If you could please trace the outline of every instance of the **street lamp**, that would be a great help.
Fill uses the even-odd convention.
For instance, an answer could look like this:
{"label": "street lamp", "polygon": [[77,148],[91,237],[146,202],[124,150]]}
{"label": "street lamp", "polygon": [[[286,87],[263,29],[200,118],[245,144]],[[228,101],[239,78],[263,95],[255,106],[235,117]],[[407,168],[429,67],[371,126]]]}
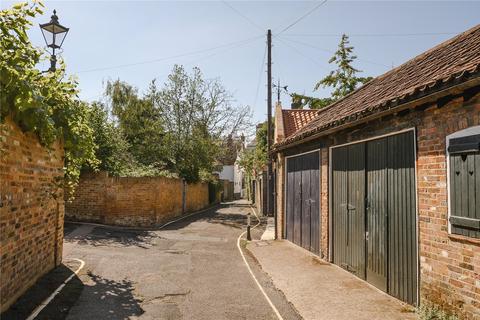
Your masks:
{"label": "street lamp", "polygon": [[67,34],[70,29],[61,25],[58,21],[58,17],[56,14],[56,10],[54,10],[50,22],[44,24],[40,24],[40,26],[43,36],[48,47],[52,48],[53,52],[50,60],[51,64],[49,71],[56,71],[56,59],[55,50],[60,49]]}

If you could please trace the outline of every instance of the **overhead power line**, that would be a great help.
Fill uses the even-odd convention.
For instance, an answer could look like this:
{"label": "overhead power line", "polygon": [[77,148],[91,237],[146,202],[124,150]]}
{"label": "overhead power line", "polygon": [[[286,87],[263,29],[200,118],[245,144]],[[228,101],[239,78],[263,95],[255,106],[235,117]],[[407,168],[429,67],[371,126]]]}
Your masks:
{"label": "overhead power line", "polygon": [[275,38],[278,40],[282,43],[290,48],[294,51],[299,55],[315,64],[321,69],[326,70],[324,71],[329,71],[327,68],[322,65],[316,60],[307,55],[302,52],[296,47],[288,43],[281,38]]}
{"label": "overhead power line", "polygon": [[210,59],[210,58],[227,51],[245,46],[250,44],[263,37],[259,36],[259,37],[253,38],[247,41],[244,41],[238,44],[230,46],[220,51],[214,52],[208,55],[194,60],[186,63],[188,65],[196,64],[197,63],[204,60]]}
{"label": "overhead power line", "polygon": [[[350,37],[403,37],[424,36],[428,36],[451,35],[455,35],[459,33],[451,32],[438,32],[436,33],[382,33],[384,34],[378,33],[373,33],[355,34],[345,33]],[[344,34],[325,33],[313,34],[289,33],[287,34],[283,34],[283,36],[289,36],[310,37],[340,37]]]}
{"label": "overhead power line", "polygon": [[267,51],[267,46],[265,46],[264,55],[263,53],[262,63],[260,69],[259,75],[258,77],[257,86],[254,103],[252,107],[255,109],[258,98],[260,87],[262,76],[264,70]]}
{"label": "overhead power line", "polygon": [[314,7],[303,15],[301,16],[289,25],[276,34],[277,36],[281,34],[289,29],[311,14],[328,1],[326,0],[325,0],[321,2]]}
{"label": "overhead power line", "polygon": [[212,51],[233,46],[245,44],[263,37],[265,35],[261,35],[250,38],[213,47],[204,49],[197,50],[179,54],[161,58],[131,63],[112,66],[89,69],[79,71],[76,73],[84,73],[114,69],[134,66],[153,63],[169,60],[182,57],[199,54],[206,52]]}
{"label": "overhead power line", "polygon": [[[335,51],[323,48],[303,42],[295,40],[284,38],[283,39],[283,40],[302,45],[314,49],[325,52],[333,54],[335,53]],[[360,61],[362,61],[372,64],[390,68],[390,66],[378,62],[365,59],[356,57]]]}
{"label": "overhead power line", "polygon": [[255,27],[261,30],[264,30],[264,28],[263,28],[254,21],[245,15],[230,4],[226,1],[222,1],[224,4],[241,17],[247,21]]}

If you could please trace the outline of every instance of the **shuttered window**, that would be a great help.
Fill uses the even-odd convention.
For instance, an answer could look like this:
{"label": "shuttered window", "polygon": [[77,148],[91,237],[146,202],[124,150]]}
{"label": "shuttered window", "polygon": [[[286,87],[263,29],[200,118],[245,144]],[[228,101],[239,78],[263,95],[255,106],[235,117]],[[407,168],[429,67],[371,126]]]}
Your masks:
{"label": "shuttered window", "polygon": [[450,172],[450,221],[452,233],[475,238],[480,238],[480,134],[473,135],[450,139],[448,148]]}

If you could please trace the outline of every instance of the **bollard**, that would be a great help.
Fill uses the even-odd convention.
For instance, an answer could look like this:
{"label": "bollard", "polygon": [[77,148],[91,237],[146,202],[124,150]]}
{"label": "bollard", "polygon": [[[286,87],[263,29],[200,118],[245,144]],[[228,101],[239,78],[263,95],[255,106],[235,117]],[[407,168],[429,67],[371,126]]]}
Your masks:
{"label": "bollard", "polygon": [[251,217],[249,213],[247,216],[247,240],[249,241],[253,240],[251,238],[251,234],[250,229],[252,228],[250,227],[251,221]]}

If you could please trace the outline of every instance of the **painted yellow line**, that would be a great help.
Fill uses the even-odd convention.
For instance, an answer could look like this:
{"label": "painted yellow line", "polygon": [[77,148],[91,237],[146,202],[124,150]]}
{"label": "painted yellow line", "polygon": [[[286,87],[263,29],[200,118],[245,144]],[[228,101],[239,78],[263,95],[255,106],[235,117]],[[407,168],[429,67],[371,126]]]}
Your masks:
{"label": "painted yellow line", "polygon": [[[241,238],[245,235],[246,231],[243,231],[237,239],[237,247],[248,270],[254,281],[265,298],[269,304],[275,314],[279,320],[283,320],[283,318],[273,303],[270,299],[265,291],[255,276],[251,269],[241,248],[240,243]],[[258,221],[258,223],[251,229],[255,228],[260,225],[260,220],[255,211],[251,208],[251,209]]]}
{"label": "painted yellow line", "polygon": [[54,297],[60,293],[60,292],[71,279],[79,273],[81,269],[85,266],[85,262],[84,261],[79,259],[74,258],[70,260],[74,260],[80,262],[80,264],[79,268],[62,283],[57,289],[34,310],[26,320],[31,320],[35,319],[42,310],[52,301]]}

